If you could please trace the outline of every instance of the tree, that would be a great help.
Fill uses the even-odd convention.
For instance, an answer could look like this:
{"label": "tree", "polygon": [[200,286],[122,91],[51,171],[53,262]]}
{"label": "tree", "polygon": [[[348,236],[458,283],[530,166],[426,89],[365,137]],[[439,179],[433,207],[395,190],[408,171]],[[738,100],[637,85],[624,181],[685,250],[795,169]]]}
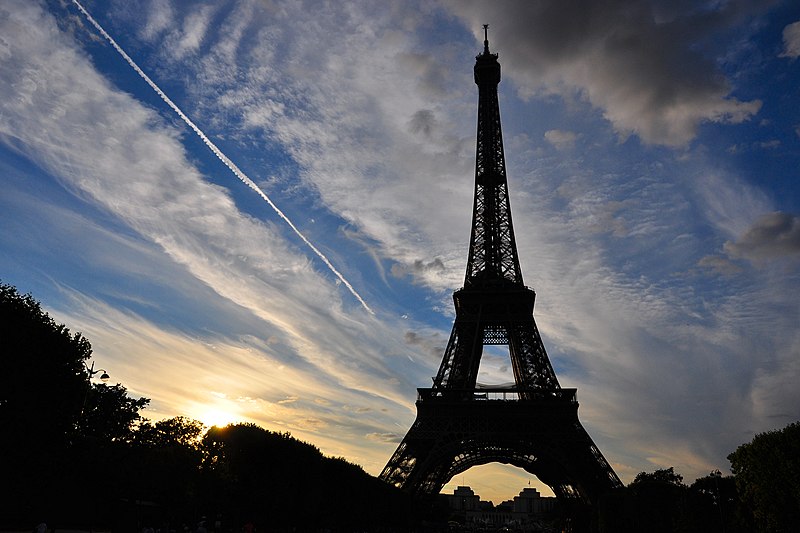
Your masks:
{"label": "tree", "polygon": [[4,347],[0,363],[0,424],[19,440],[11,444],[15,449],[22,450],[31,445],[36,447],[38,443],[65,444],[68,435],[75,427],[88,384],[88,375],[83,363],[91,356],[91,344],[79,333],[73,334],[64,326],[55,322],[30,295],[21,295],[10,285],[0,284],[0,334]]}
{"label": "tree", "polygon": [[637,474],[630,486],[634,487],[641,486],[645,484],[650,484],[669,485],[677,487],[684,487],[682,475],[674,472],[674,467],[670,467],[665,469],[658,469],[651,473],[641,472]]}
{"label": "tree", "polygon": [[795,530],[800,521],[800,422],[795,422],[780,430],[757,434],[750,443],[743,444],[728,456],[739,494],[743,502],[752,509],[758,531],[771,532]]}
{"label": "tree", "polygon": [[420,509],[415,507],[409,495],[367,474],[359,467],[341,458],[327,458],[314,446],[294,439],[290,434],[272,432],[251,424],[235,424],[223,428],[211,427],[203,438],[205,486],[204,507],[211,514],[221,513],[239,524],[248,521],[273,528],[296,528],[301,530],[330,529],[352,531],[405,526],[420,516]]}
{"label": "tree", "polygon": [[170,523],[176,526],[182,523],[192,523],[196,518],[194,510],[200,483],[200,468],[202,460],[201,439],[204,429],[202,422],[180,416],[155,422],[143,421],[133,433],[131,444],[127,446],[125,459],[118,467],[122,487],[120,491],[122,497],[130,501],[146,500],[158,507],[150,517],[153,523]]}
{"label": "tree", "polygon": [[149,399],[143,398],[134,399],[127,395],[127,389],[119,384],[108,386],[104,384],[92,384],[89,388],[83,403],[82,412],[76,424],[76,433],[78,437],[98,439],[103,442],[130,442],[134,437],[134,431],[138,423],[143,420],[139,412],[149,403]]}
{"label": "tree", "polygon": [[748,532],[752,531],[752,521],[744,508],[738,496],[734,477],[730,475],[723,475],[718,469],[708,475],[697,479],[689,488],[689,495],[687,505],[687,511],[693,527],[692,531],[724,531],[728,533]]}
{"label": "tree", "polygon": [[681,530],[684,517],[684,499],[687,488],[683,483],[683,477],[674,471],[673,466],[665,469],[657,469],[652,473],[640,472],[628,487],[629,496],[633,504],[630,509],[633,526],[630,531],[669,532]]}
{"label": "tree", "polygon": [[18,513],[12,517],[27,524],[46,509],[64,508],[86,496],[79,491],[95,480],[84,481],[90,461],[101,461],[110,455],[99,451],[107,444],[127,440],[140,417],[138,413],[150,400],[129,398],[123,386],[92,385],[87,365],[92,353],[91,343],[79,333],[74,333],[51,318],[31,295],[21,295],[15,287],[0,282],[0,340],[4,349],[0,353],[0,426],[4,434],[0,441],[0,458],[3,462],[3,480],[0,496],[3,507]]}

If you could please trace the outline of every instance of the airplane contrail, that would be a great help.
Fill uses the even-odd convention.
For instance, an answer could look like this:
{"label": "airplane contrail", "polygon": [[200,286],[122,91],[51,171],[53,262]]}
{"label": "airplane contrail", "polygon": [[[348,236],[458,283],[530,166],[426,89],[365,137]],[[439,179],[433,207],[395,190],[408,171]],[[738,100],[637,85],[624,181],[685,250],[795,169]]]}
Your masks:
{"label": "airplane contrail", "polygon": [[176,113],[197,135],[208,147],[231,171],[234,175],[253,190],[266,201],[269,205],[288,225],[294,232],[324,263],[330,270],[369,313],[375,314],[361,296],[320,250],[315,247],[300,231],[292,222],[251,179],[230,160],[156,84],[116,42],[77,0],[72,1],[86,18],[101,34],[146,83],[156,92],[165,103],[173,109]]}

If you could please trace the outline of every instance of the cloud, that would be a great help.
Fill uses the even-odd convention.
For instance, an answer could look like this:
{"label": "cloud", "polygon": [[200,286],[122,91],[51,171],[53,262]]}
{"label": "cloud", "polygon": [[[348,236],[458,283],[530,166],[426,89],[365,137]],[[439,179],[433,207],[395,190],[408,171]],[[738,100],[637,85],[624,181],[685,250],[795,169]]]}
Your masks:
{"label": "cloud", "polygon": [[772,140],[764,141],[758,143],[758,146],[763,149],[775,149],[779,148],[782,144],[780,140],[776,139],[770,139]]}
{"label": "cloud", "polygon": [[436,126],[436,121],[434,113],[430,110],[424,109],[418,111],[414,114],[409,122],[409,127],[411,132],[416,134],[421,133],[426,137],[430,137]]}
{"label": "cloud", "polygon": [[477,33],[476,21],[490,20],[490,46],[502,56],[504,71],[515,80],[522,94],[555,93],[567,97],[577,94],[599,108],[621,137],[637,134],[644,142],[679,147],[691,142],[702,122],[737,123],[748,119],[760,110],[760,101],[742,101],[730,96],[731,86],[719,68],[695,48],[718,25],[742,20],[741,3],[729,3],[713,11],[672,13],[668,20],[651,10],[650,4],[634,0],[608,0],[590,3],[565,3],[557,0],[505,2],[502,11],[482,1],[448,1],[449,8]]}
{"label": "cloud", "polygon": [[296,402],[299,398],[300,397],[294,396],[289,396],[279,401],[276,403],[283,404],[287,404]]}
{"label": "cloud", "polygon": [[404,340],[408,345],[421,348],[423,353],[430,356],[430,360],[438,363],[443,354],[447,340],[438,332],[434,333],[429,331],[422,333],[414,331],[406,331],[404,334]]}
{"label": "cloud", "polygon": [[426,275],[432,273],[434,274],[444,272],[446,268],[441,258],[437,257],[427,263],[422,260],[416,260],[411,264],[407,264],[403,265],[396,263],[392,266],[390,271],[393,276],[399,278],[410,275],[416,279],[424,279]]}
{"label": "cloud", "polygon": [[742,268],[731,261],[727,258],[715,255],[709,255],[701,258],[697,263],[698,267],[709,270],[717,274],[725,276],[730,276],[738,273],[742,271]]}
{"label": "cloud", "polygon": [[403,436],[395,433],[370,433],[366,435],[367,439],[375,441],[390,443],[401,443]]}
{"label": "cloud", "polygon": [[[106,212],[161,250],[165,255],[222,298],[245,309],[264,322],[301,361],[344,385],[372,390],[382,398],[398,390],[385,384],[398,373],[379,358],[356,346],[385,326],[362,321],[344,309],[337,288],[312,268],[307,257],[294,250],[274,228],[239,211],[226,190],[207,181],[188,160],[176,132],[164,124],[154,112],[109,85],[74,48],[74,43],[58,32],[53,19],[36,5],[21,3],[2,27],[11,53],[0,55],[0,65],[7,74],[0,81],[0,90],[7,96],[0,104],[0,137],[41,167],[51,172],[69,191]],[[399,335],[388,334],[381,343],[388,352],[408,349]],[[364,381],[363,374],[376,372],[384,378]],[[340,326],[322,333],[340,320]],[[395,396],[404,405],[404,396]]]}
{"label": "cloud", "polygon": [[[111,309],[107,291],[79,306],[59,305],[63,321],[83,331],[138,394],[163,396],[163,414],[186,412],[180,396],[193,399],[192,412],[214,401],[272,429],[291,430],[331,454],[347,456],[377,474],[414,418],[414,387],[427,385],[442,356],[452,318],[451,291],[462,283],[472,205],[476,90],[470,75],[477,47],[449,17],[426,4],[394,3],[389,14],[373,2],[315,5],[246,1],[216,13],[197,46],[182,54],[165,47],[184,35],[191,9],[154,14],[141,65],[182,96],[181,105],[235,152],[251,146],[249,165],[260,169],[259,183],[286,191],[317,220],[313,231],[355,235],[377,264],[394,266],[383,286],[423,302],[416,309],[377,309],[373,320],[352,309],[340,290],[259,211],[245,212],[237,182],[221,188],[195,166],[191,142],[147,108],[99,77],[84,58],[98,50],[79,51],[48,17],[20,20],[29,2],[15,2],[15,19],[1,27],[13,53],[1,54],[0,134],[5,144],[59,178],[83,217],[98,214],[129,242],[125,255],[96,243],[86,248],[109,263],[127,263]],[[518,143],[507,155],[516,237],[526,281],[537,289],[536,320],[562,386],[578,386],[583,424],[618,471],[629,478],[652,464],[674,466],[689,479],[726,466],[725,455],[755,432],[775,427],[773,416],[796,413],[796,396],[781,371],[795,377],[797,356],[795,278],[767,269],[741,269],[732,289],[716,276],[735,264],[731,257],[709,255],[726,240],[739,244],[757,215],[775,210],[767,195],[688,150],[679,162],[672,153],[626,143],[557,112],[548,118],[569,123],[550,139],[565,140],[570,131],[585,142],[580,153],[541,149],[544,130],[513,131],[550,103],[503,97],[504,125]],[[594,4],[553,30],[508,20],[538,6],[551,7],[550,22],[571,6],[544,1],[468,21],[490,21],[492,49],[500,52],[504,78],[526,95],[582,96],[606,114],[621,136],[635,133],[664,144],[684,142],[716,106],[736,108],[723,75],[699,55],[709,26],[680,13],[648,15],[636,3]],[[364,251],[333,250],[373,290]],[[144,21],[117,26],[129,3],[118,1],[102,19],[122,38]],[[153,276],[152,286],[184,295],[180,305],[137,292],[141,279]],[[493,353],[485,358],[492,381],[508,373],[508,357]],[[156,324],[144,316],[156,302],[168,323]],[[634,45],[648,31],[664,49]],[[454,38],[429,33],[443,19]],[[191,383],[226,395],[198,394]],[[710,10],[707,21],[722,24],[720,12]],[[192,329],[178,322],[191,310]],[[160,376],[187,376],[187,385]],[[164,371],[151,385],[152,367]],[[232,334],[218,322],[237,324]],[[683,22],[688,39],[676,38]],[[64,218],[77,227],[84,217]],[[406,312],[412,320],[389,319]]]}
{"label": "cloud", "polygon": [[784,48],[780,56],[794,59],[800,56],[800,20],[786,26],[783,31],[783,42]]}
{"label": "cloud", "polygon": [[[327,454],[347,457],[377,473],[391,452],[381,447],[365,445],[362,435],[367,433],[386,434],[393,430],[396,420],[403,420],[408,407],[362,389],[343,387],[325,373],[311,372],[299,364],[287,364],[284,346],[273,346],[253,336],[234,338],[209,332],[202,336],[192,335],[158,325],[130,312],[124,312],[77,292],[63,288],[70,303],[67,310],[49,310],[56,320],[69,324],[74,331],[81,331],[92,343],[95,360],[126,386],[132,395],[155,398],[143,415],[154,420],[179,414],[210,422],[217,420],[253,422],[274,431],[290,431],[299,439],[312,441]],[[339,408],[343,404],[357,406],[349,409]]]}
{"label": "cloud", "polygon": [[150,40],[165,31],[169,30],[174,19],[174,13],[171,3],[158,0],[151,0],[147,8],[141,11],[146,16],[146,21],[144,26],[139,25],[139,36],[145,40]]}
{"label": "cloud", "polygon": [[[451,106],[462,101],[474,107],[475,91],[463,91],[470,79],[470,55],[457,58],[465,63],[462,71],[446,67],[454,52],[450,45],[422,52],[409,32],[398,32],[394,25],[399,20],[421,23],[415,7],[398,4],[389,13],[372,8],[307,12],[301,5],[288,4],[273,12],[242,2],[237,9],[250,5],[244,32],[242,18],[231,16],[219,21],[222,27],[236,30],[220,30],[202,60],[189,65],[194,69],[187,90],[213,123],[224,123],[226,130],[243,139],[269,139],[299,167],[298,178],[291,185],[319,202],[376,245],[375,253],[401,265],[415,265],[420,247],[428,248],[445,268],[428,268],[419,282],[442,288],[458,285],[463,265],[458,248],[451,244],[466,241],[471,199],[470,181],[474,173],[474,135],[458,133],[475,130],[473,112],[453,114]],[[186,69],[181,56],[171,55],[164,60]],[[424,217],[408,217],[408,213],[424,213]],[[313,36],[306,28],[313,25]],[[403,275],[411,274],[412,266]]]}
{"label": "cloud", "polygon": [[573,148],[578,135],[573,132],[555,129],[553,130],[549,130],[545,132],[544,137],[549,143],[559,150],[569,149]]}
{"label": "cloud", "polygon": [[734,258],[743,258],[758,262],[767,259],[794,255],[800,253],[800,217],[782,212],[772,212],[762,216],[735,241],[729,241],[724,246],[724,250]]}

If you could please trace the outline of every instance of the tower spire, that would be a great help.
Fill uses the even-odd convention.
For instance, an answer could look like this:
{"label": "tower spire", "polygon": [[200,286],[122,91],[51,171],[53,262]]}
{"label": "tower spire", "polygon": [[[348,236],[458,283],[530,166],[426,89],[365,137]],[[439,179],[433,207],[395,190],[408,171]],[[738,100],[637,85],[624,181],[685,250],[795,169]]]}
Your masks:
{"label": "tower spire", "polygon": [[488,45],[488,24],[484,24],[484,52],[475,57],[474,78],[479,90],[474,204],[470,243],[465,280],[465,287],[473,285],[493,285],[510,283],[522,286],[523,282],[514,236],[508,193],[497,86],[502,78],[497,54],[490,53]]}

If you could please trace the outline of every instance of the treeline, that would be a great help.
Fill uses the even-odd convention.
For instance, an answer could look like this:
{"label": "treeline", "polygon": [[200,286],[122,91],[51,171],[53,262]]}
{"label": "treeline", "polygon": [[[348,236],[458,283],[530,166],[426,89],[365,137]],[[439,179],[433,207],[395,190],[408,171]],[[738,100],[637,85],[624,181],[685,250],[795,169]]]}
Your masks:
{"label": "treeline", "polygon": [[404,530],[413,525],[417,510],[406,495],[365,473],[361,468],[342,459],[324,457],[316,447],[293,438],[287,433],[275,433],[252,424],[233,424],[223,428],[213,427],[205,431],[201,423],[180,417],[152,423],[144,421],[134,430],[129,441],[113,442],[86,439],[76,442],[72,450],[74,467],[62,470],[52,480],[57,498],[48,500],[45,509],[60,516],[59,521],[76,525],[110,527],[115,531],[139,531],[147,525],[155,529],[239,531],[249,522],[262,530],[372,530],[385,526]]}
{"label": "treeline", "polygon": [[[261,530],[306,531],[419,531],[422,524],[446,524],[448,513],[440,502],[415,500],[342,459],[324,457],[316,447],[296,440],[287,433],[275,433],[249,423],[207,429],[200,422],[181,417],[151,423],[139,414],[150,400],[130,397],[123,386],[91,383],[100,370],[90,365],[91,345],[84,337],[55,322],[30,295],[20,295],[13,286],[0,284],[0,530],[29,530],[41,521],[56,529],[78,528],[138,532],[147,527],[180,533],[241,531],[249,523]],[[687,486],[673,468],[639,473],[631,484],[608,495],[596,510],[562,505],[561,524],[572,524],[572,531],[627,532],[769,532],[796,531],[800,520],[800,422],[778,430],[761,434],[729,455],[733,476],[714,472]]]}
{"label": "treeline", "polygon": [[[673,467],[649,473],[642,472],[626,487],[608,494],[601,503],[599,511],[599,532],[620,533],[699,533],[713,531],[732,533],[771,533],[797,531],[800,490],[793,472],[799,462],[800,424],[795,423],[782,430],[759,435],[750,443],[742,445],[729,456],[735,475],[724,475],[718,471],[684,485],[682,476],[674,471]],[[793,448],[795,454],[784,462],[770,464],[772,457],[780,456]],[[781,446],[777,441],[791,440],[790,446]]]}
{"label": "treeline", "polygon": [[46,457],[39,455],[45,448],[38,445],[35,455],[17,451],[12,475],[3,479],[4,505],[10,511],[1,527],[30,526],[43,521],[56,528],[109,528],[115,531],[140,531],[145,528],[194,532],[200,528],[222,531],[239,531],[249,522],[262,529],[333,530],[373,530],[387,526],[403,530],[413,526],[419,510],[406,495],[365,473],[361,468],[342,459],[324,457],[315,446],[298,441],[286,433],[271,432],[252,424],[233,424],[223,428],[213,427],[205,431],[200,422],[179,417],[156,422],[142,421],[125,440],[109,440],[95,436],[77,436],[63,448],[48,447]]}
{"label": "treeline", "polygon": [[55,322],[30,295],[22,295],[12,286],[0,283],[0,431],[0,529],[30,530],[41,521],[56,529],[80,528],[138,532],[144,526],[194,532],[202,520],[207,530],[241,531],[244,524],[251,523],[266,529],[316,530],[322,528],[345,530],[388,528],[406,529],[420,519],[420,508],[407,495],[365,473],[361,468],[342,459],[324,457],[316,447],[296,440],[287,433],[275,433],[249,423],[206,429],[200,422],[181,417],[155,422],[145,420],[140,413],[150,400],[130,397],[123,386],[91,383],[100,370],[90,366],[91,345],[84,337]]}

